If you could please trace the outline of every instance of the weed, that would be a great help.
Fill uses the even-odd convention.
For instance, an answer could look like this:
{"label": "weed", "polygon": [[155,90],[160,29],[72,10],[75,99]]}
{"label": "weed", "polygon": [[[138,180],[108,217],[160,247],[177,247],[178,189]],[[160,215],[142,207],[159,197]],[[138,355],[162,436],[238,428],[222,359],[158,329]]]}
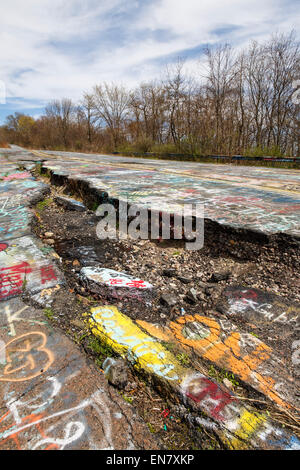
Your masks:
{"label": "weed", "polygon": [[187,354],[183,353],[180,353],[176,355],[176,357],[181,364],[185,366],[191,365],[189,364],[191,363],[190,359]]}
{"label": "weed", "polygon": [[95,202],[94,202],[90,204],[89,205],[89,209],[95,212],[99,206],[99,203]]}
{"label": "weed", "polygon": [[111,347],[106,344],[101,342],[101,341],[94,337],[92,337],[91,339],[90,337],[88,344],[88,348],[91,349],[94,354],[98,356],[98,359],[102,361],[107,357],[117,356],[116,355]]}
{"label": "weed", "polygon": [[227,378],[233,385],[234,386],[239,386],[239,382],[235,379],[235,377],[233,373],[225,372],[225,377],[223,378]]}
{"label": "weed", "polygon": [[52,309],[50,308],[45,308],[44,311],[45,316],[50,320],[52,320],[54,316],[54,313]]}
{"label": "weed", "polygon": [[122,395],[123,399],[130,404],[132,404],[133,400],[133,398],[131,397],[127,397],[126,395]]}
{"label": "weed", "polygon": [[[48,254],[53,251],[53,248],[51,247],[43,246],[45,247],[41,247],[40,249],[43,253]],[[42,226],[41,227],[42,229]]]}
{"label": "weed", "polygon": [[51,198],[46,198],[48,199],[44,199],[44,200],[37,203],[36,208],[37,212],[39,213],[41,212],[53,202],[53,199]]}
{"label": "weed", "polygon": [[236,379],[233,373],[228,372],[223,369],[221,371],[216,369],[213,365],[211,365],[208,371],[208,375],[213,378],[220,382],[225,378],[231,382],[234,387],[238,386],[241,384]]}
{"label": "weed", "polygon": [[42,165],[41,163],[37,163],[35,169],[38,174],[38,175],[42,175]]}
{"label": "weed", "polygon": [[83,334],[79,337],[79,342],[80,342],[91,333],[87,332]]}
{"label": "weed", "polygon": [[24,292],[26,288],[27,284],[28,281],[27,281],[26,277],[24,277],[22,285],[22,291]]}
{"label": "weed", "polygon": [[147,425],[150,431],[150,432],[154,434],[155,432],[155,430],[151,423],[148,422]]}
{"label": "weed", "polygon": [[172,353],[174,353],[175,347],[173,343],[167,342],[162,341],[161,344],[163,347]]}
{"label": "weed", "polygon": [[95,360],[96,367],[97,365],[101,370],[102,366],[102,360],[101,360],[97,358]]}

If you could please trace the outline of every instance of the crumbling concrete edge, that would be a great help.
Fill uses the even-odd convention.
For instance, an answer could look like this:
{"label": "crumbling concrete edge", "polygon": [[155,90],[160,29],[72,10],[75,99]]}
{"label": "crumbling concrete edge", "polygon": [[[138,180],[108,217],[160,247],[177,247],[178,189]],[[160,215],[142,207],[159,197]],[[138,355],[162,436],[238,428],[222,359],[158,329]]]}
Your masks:
{"label": "crumbling concrete edge", "polygon": [[[47,174],[50,180],[50,185],[63,186],[72,194],[77,194],[90,209],[105,203],[111,203],[116,209],[118,214],[119,201],[123,199],[111,196],[107,188],[102,188],[96,187],[90,182],[79,176],[69,176],[66,172],[51,169],[47,167],[48,160],[40,163],[41,174]],[[212,233],[221,232],[236,235],[242,240],[246,241],[250,239],[261,245],[276,243],[283,246],[284,245],[286,250],[287,245],[296,246],[300,246],[300,237],[288,233],[280,232],[271,234],[258,230],[240,227],[234,227],[225,223],[221,224],[215,220],[208,218],[204,218],[204,225],[205,231],[209,229]],[[135,207],[146,208],[142,204],[132,203]],[[171,217],[175,214],[170,212]],[[128,203],[128,208],[130,207],[130,203]]]}
{"label": "crumbling concrete edge", "polygon": [[203,415],[208,418],[207,425],[218,437],[223,444],[225,448],[232,450],[247,450],[254,449],[271,450],[280,449],[285,450],[300,449],[300,440],[290,432],[274,423],[267,414],[258,411],[252,407],[244,404],[231,390],[193,369],[183,366],[170,351],[165,348],[161,343],[144,331],[133,321],[113,306],[94,307],[86,316],[86,320],[93,334],[116,352],[120,356],[127,359],[135,369],[151,378],[154,383],[159,383],[160,387],[165,387],[167,394],[173,393],[180,401],[184,405],[199,414],[199,419],[203,421]]}

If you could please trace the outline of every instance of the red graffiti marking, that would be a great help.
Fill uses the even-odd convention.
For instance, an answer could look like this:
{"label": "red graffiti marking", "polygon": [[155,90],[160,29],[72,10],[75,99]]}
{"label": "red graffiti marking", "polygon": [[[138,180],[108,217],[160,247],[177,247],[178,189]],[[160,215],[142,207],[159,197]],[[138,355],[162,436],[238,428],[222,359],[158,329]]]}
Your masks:
{"label": "red graffiti marking", "polygon": [[48,265],[50,266],[45,266],[40,268],[41,277],[41,281],[43,285],[44,284],[48,281],[53,280],[57,280],[57,277],[55,273],[52,265]]}
{"label": "red graffiti marking", "polygon": [[[243,290],[239,290],[235,292],[232,294],[235,299],[237,300],[241,300],[245,303],[247,303],[247,300],[257,301],[258,295],[255,291],[251,289],[248,289],[244,291]],[[227,292],[226,295],[230,295],[230,292]]]}
{"label": "red graffiti marking", "polygon": [[110,279],[109,281],[110,285],[115,285],[124,283],[123,282],[123,280],[121,279]]}
{"label": "red graffiti marking", "polygon": [[300,204],[296,204],[294,205],[290,205],[286,207],[281,208],[278,212],[280,214],[292,212],[292,213],[296,211],[300,210]]}
{"label": "red graffiti marking", "polygon": [[186,189],[185,187],[185,193],[196,193],[199,191],[196,189]]}
{"label": "red graffiti marking", "polygon": [[170,410],[166,409],[160,414],[163,415],[164,418],[168,417],[170,413]]}
{"label": "red graffiti marking", "polygon": [[211,411],[211,415],[216,419],[220,421],[224,421],[224,417],[221,416],[220,413],[225,407],[228,404],[235,400],[233,396],[228,393],[223,391],[218,385],[208,379],[204,377],[200,377],[191,381],[189,385],[188,390],[186,393],[187,396],[197,403],[201,402],[207,396],[213,400],[219,402]]}
{"label": "red graffiti marking", "polygon": [[108,281],[110,285],[124,285],[129,287],[140,288],[145,288],[146,286],[143,280],[133,280],[129,282],[125,283],[124,279],[111,279]]}
{"label": "red graffiti marking", "polygon": [[[32,270],[27,262],[24,262],[18,265],[6,268],[0,268],[0,300],[8,297],[13,295],[17,295],[21,293],[25,275],[33,271]],[[9,271],[11,272],[4,272]]]}
{"label": "red graffiti marking", "polygon": [[234,203],[239,204],[237,203],[241,203],[252,202],[253,203],[261,201],[261,200],[262,199],[253,197],[237,196],[229,196],[225,197],[221,196],[216,196],[215,199],[217,200],[221,200],[225,202]]}
{"label": "red graffiti marking", "polygon": [[0,243],[0,252],[6,250],[8,248],[8,244],[4,243]]}
{"label": "red graffiti marking", "polygon": [[134,280],[128,283],[126,283],[126,286],[138,288],[142,288],[147,286],[145,285],[143,280]]}

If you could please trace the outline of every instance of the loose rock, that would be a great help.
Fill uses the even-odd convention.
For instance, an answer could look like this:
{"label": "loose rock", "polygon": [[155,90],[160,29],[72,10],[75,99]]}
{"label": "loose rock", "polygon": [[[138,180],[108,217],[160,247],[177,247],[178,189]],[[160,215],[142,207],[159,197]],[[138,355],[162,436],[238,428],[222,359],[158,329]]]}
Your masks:
{"label": "loose rock", "polygon": [[110,357],[104,361],[102,366],[104,371],[105,376],[110,383],[118,388],[123,388],[127,385],[128,381],[128,368],[126,362],[122,359],[114,359]]}
{"label": "loose rock", "polygon": [[175,306],[177,303],[177,299],[171,294],[163,294],[160,299],[161,303],[169,307]]}

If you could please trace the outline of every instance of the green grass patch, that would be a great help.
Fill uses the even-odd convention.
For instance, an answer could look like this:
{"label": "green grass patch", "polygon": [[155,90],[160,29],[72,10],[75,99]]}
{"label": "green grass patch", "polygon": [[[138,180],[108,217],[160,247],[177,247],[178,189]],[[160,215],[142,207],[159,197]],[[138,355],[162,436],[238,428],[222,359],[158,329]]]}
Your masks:
{"label": "green grass patch", "polygon": [[53,201],[53,199],[51,198],[47,198],[37,203],[36,208],[37,212],[41,213],[44,209],[48,207]]}
{"label": "green grass patch", "polygon": [[223,370],[225,369],[219,370],[218,370],[212,365],[211,365],[208,371],[208,375],[212,378],[219,382],[222,382],[225,378],[231,382],[234,388],[240,385],[239,381],[238,381],[233,373]]}
{"label": "green grass patch", "polygon": [[125,396],[127,395],[122,395],[123,398],[127,403],[132,404],[133,402],[133,398],[131,397]]}
{"label": "green grass patch", "polygon": [[87,347],[96,355],[98,356],[98,360],[102,365],[103,360],[107,357],[114,357],[117,355],[114,351],[110,346],[102,342],[94,336],[89,339]]}
{"label": "green grass patch", "polygon": [[188,355],[184,353],[180,353],[176,355],[177,360],[182,364],[182,365],[187,367],[191,365],[191,363],[190,359]]}
{"label": "green grass patch", "polygon": [[95,212],[99,206],[99,203],[95,202],[94,202],[89,205],[89,209]]}
{"label": "green grass patch", "polygon": [[148,422],[147,425],[149,429],[149,431],[153,434],[156,432],[152,424]]}
{"label": "green grass patch", "polygon": [[50,308],[46,308],[43,310],[45,315],[50,321],[53,320],[54,314],[53,310]]}

